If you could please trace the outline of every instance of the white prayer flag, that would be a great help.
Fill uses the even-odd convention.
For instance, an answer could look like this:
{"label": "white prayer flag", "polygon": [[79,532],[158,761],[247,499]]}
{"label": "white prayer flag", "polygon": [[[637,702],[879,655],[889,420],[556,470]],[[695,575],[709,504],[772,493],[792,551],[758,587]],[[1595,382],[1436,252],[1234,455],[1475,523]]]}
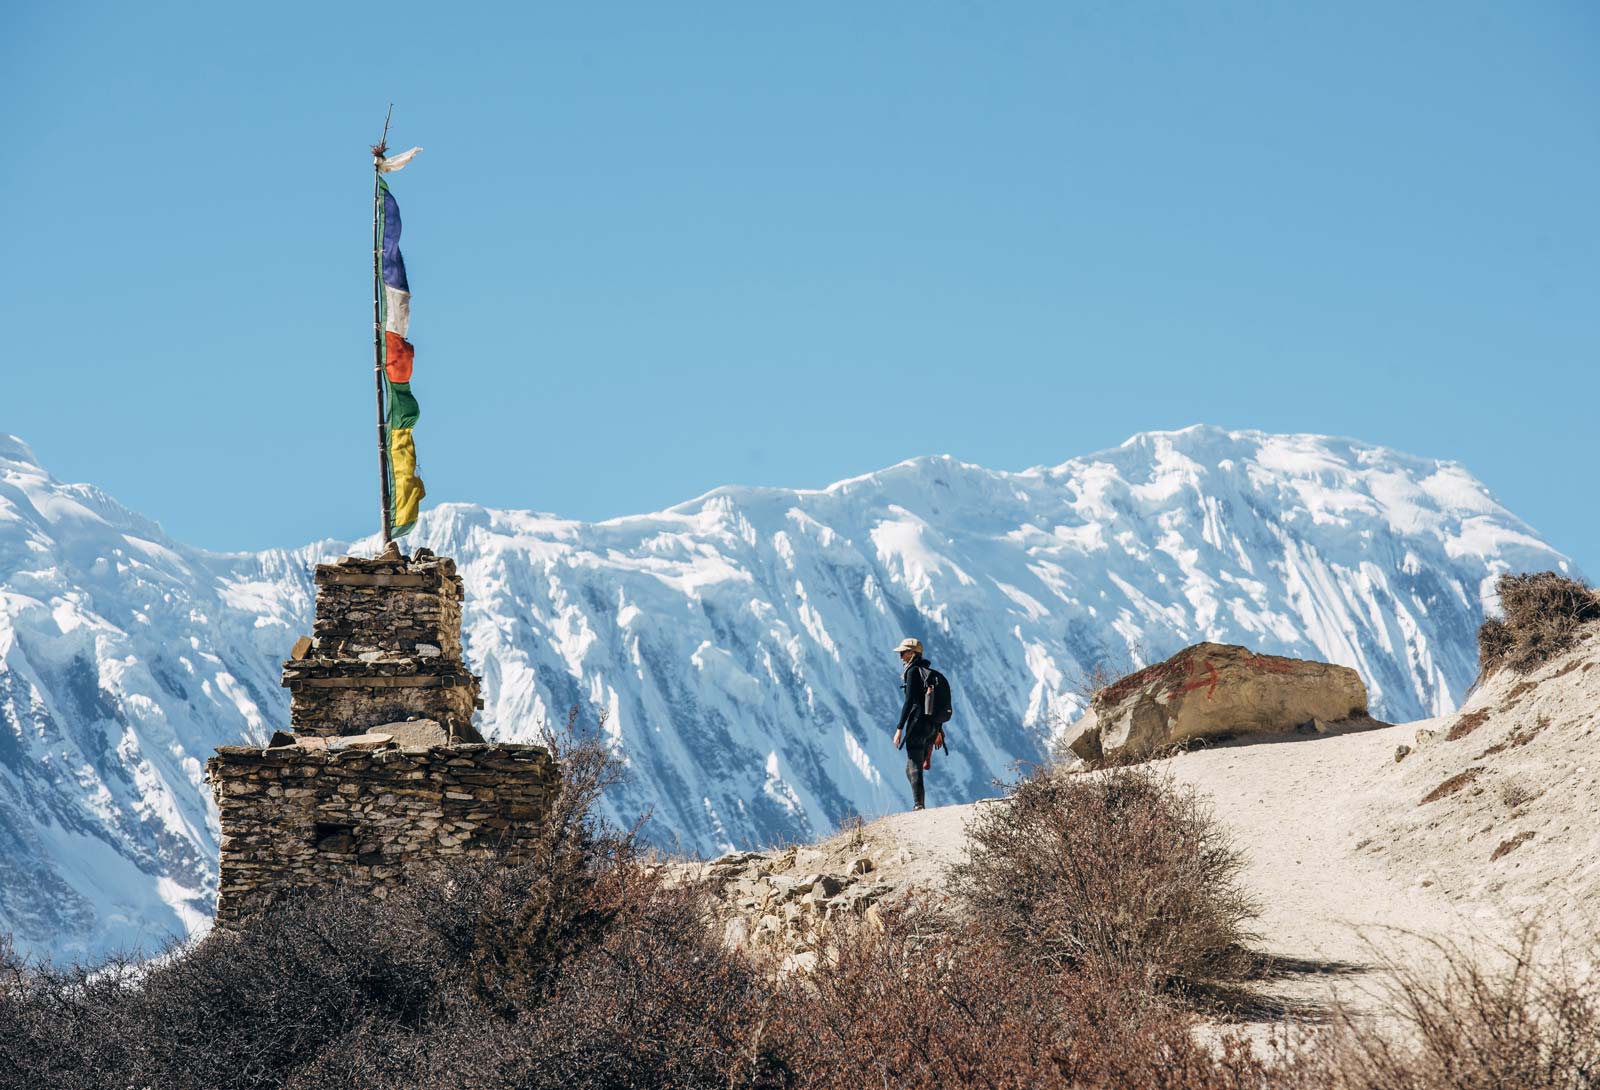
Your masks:
{"label": "white prayer flag", "polygon": [[398,171],[408,164],[424,148],[414,147],[407,151],[381,160],[377,166],[378,173],[390,173]]}

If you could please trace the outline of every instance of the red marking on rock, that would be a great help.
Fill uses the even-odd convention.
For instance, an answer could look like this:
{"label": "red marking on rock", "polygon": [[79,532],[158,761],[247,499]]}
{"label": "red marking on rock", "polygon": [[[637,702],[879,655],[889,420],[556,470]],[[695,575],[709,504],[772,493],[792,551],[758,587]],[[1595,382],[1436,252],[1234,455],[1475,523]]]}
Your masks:
{"label": "red marking on rock", "polygon": [[[1195,679],[1182,686],[1178,692],[1187,693],[1203,688],[1207,690],[1207,700],[1213,696],[1219,679],[1218,673],[1210,659],[1206,659],[1203,663],[1204,676]],[[1190,676],[1193,677],[1198,671],[1191,665]]]}

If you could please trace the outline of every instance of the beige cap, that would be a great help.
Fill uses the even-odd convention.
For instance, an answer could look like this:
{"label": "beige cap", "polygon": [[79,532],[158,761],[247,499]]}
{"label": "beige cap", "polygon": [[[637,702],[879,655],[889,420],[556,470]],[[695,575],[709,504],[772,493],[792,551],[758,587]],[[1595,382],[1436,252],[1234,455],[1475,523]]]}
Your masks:
{"label": "beige cap", "polygon": [[913,651],[920,654],[923,649],[921,642],[915,638],[907,637],[900,642],[895,649],[897,654],[909,650]]}

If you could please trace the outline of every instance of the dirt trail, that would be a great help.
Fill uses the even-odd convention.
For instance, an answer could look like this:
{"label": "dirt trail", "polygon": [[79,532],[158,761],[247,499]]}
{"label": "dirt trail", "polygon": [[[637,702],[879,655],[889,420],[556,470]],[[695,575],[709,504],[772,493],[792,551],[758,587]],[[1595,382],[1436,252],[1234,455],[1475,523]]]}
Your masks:
{"label": "dirt trail", "polygon": [[[1243,881],[1259,900],[1258,949],[1272,958],[1277,975],[1260,985],[1263,1019],[1278,1013],[1315,1020],[1336,999],[1367,1009],[1384,981],[1377,964],[1385,958],[1425,967],[1437,959],[1430,937],[1468,945],[1510,942],[1515,935],[1516,917],[1487,903],[1455,900],[1446,891],[1453,883],[1430,868],[1400,874],[1374,851],[1382,834],[1366,817],[1389,789],[1386,778],[1396,745],[1435,723],[1425,722],[1339,735],[1295,734],[1216,746],[1159,762],[1154,767],[1200,792],[1248,858]],[[863,833],[876,856],[889,862],[881,878],[903,885],[943,886],[941,870],[965,854],[965,824],[989,802],[894,815],[868,825]]]}
{"label": "dirt trail", "polygon": [[1157,766],[1205,795],[1248,859],[1243,881],[1259,900],[1263,912],[1255,925],[1261,951],[1275,958],[1282,973],[1260,989],[1289,1011],[1313,1018],[1336,998],[1365,1007],[1382,981],[1374,962],[1387,957],[1403,964],[1427,965],[1437,954],[1429,938],[1462,943],[1509,940],[1515,922],[1493,908],[1452,901],[1435,873],[1398,874],[1369,852],[1380,833],[1365,818],[1374,791],[1400,740],[1413,735],[1418,724],[1339,735],[1294,735],[1221,746],[1176,757]]}

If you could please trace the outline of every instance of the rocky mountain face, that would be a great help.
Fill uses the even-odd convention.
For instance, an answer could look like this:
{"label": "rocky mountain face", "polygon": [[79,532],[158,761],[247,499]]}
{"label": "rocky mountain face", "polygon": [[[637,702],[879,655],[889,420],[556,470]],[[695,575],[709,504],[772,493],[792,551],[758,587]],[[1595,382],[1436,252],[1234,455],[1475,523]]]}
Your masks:
{"label": "rocky mountain face", "polygon": [[[604,725],[633,777],[608,803],[622,820],[650,808],[649,835],[659,843],[701,853],[817,838],[851,813],[871,817],[904,806],[903,761],[888,740],[900,704],[895,643],[916,634],[955,688],[949,757],[936,756],[929,797],[934,805],[986,796],[1018,760],[1036,760],[1085,703],[1078,682],[1096,664],[1143,666],[1200,639],[1349,665],[1362,675],[1376,716],[1410,720],[1451,710],[1475,676],[1474,636],[1498,572],[1571,567],[1461,467],[1341,439],[1195,429],[1139,435],[1116,449],[1025,472],[998,472],[944,458],[921,458],[816,491],[729,487],[659,513],[592,523],[449,503],[432,509],[406,543],[454,557],[466,583],[465,638],[468,662],[485,680],[479,725],[491,739],[529,741],[575,706]],[[311,631],[311,564],[351,551],[376,552],[372,541],[223,556],[185,547],[93,487],[54,481],[20,441],[0,436],[0,926],[32,952],[92,955],[204,926],[214,902],[217,829],[201,768],[214,746],[262,739],[288,720],[278,669],[295,637]]]}

